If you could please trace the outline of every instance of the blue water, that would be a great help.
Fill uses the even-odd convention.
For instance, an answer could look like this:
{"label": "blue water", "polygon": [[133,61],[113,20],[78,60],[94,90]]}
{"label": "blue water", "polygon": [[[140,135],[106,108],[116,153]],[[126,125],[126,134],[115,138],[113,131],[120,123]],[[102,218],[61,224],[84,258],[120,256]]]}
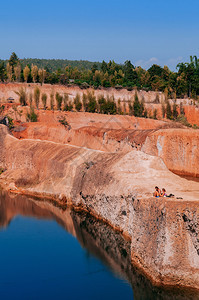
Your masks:
{"label": "blue water", "polygon": [[7,227],[0,230],[0,299],[112,299],[133,299],[133,294],[131,286],[124,280],[118,278],[98,259],[82,248],[76,238],[63,229],[55,220],[47,220],[37,219],[30,217],[16,216]]}

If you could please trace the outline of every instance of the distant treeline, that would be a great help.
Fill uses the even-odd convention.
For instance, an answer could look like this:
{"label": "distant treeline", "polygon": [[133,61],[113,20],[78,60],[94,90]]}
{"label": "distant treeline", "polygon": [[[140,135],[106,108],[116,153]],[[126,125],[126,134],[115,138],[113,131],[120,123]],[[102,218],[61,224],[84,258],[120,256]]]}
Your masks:
{"label": "distant treeline", "polygon": [[61,84],[65,85],[72,84],[76,84],[83,88],[94,87],[92,88],[107,87],[114,87],[118,89],[125,88],[130,90],[134,88],[148,91],[152,90],[165,92],[165,98],[190,97],[197,99],[199,95],[199,59],[195,56],[190,56],[190,62],[186,63],[181,63],[177,65],[177,72],[173,72],[166,66],[162,67],[158,65],[154,64],[147,70],[140,67],[136,67],[128,60],[123,64],[118,64],[113,61],[98,63],[100,62],[79,61],[61,60],[51,59],[53,60],[43,59],[19,59],[15,53],[13,52],[9,60],[6,61],[0,60],[0,81],[5,82],[10,82],[14,81],[21,82],[36,82],[54,84]]}
{"label": "distant treeline", "polygon": [[100,68],[101,64],[100,62],[92,62],[84,60],[76,60],[56,59],[34,59],[29,58],[25,59],[19,59],[23,69],[26,65],[27,65],[31,66],[32,64],[37,66],[37,67],[42,69],[43,68],[51,72],[54,72],[58,70],[64,70],[66,66],[70,66],[73,68],[77,68],[80,70],[89,69],[87,70],[91,69],[94,63]]}

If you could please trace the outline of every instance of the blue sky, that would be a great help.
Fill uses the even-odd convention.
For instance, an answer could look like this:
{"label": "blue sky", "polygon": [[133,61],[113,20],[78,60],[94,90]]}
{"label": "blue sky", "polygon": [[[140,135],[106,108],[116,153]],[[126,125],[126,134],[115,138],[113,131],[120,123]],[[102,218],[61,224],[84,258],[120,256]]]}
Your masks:
{"label": "blue sky", "polygon": [[113,59],[120,64],[129,58],[134,65],[140,65],[145,68],[147,68],[154,63],[162,65],[168,65],[173,71],[178,62],[183,61],[188,61],[190,55],[199,55],[199,40],[198,36],[199,28],[199,20],[198,16],[199,8],[199,1],[195,0],[169,0],[165,1],[161,0],[141,0],[137,1],[133,0],[64,0],[51,1],[41,0],[28,1],[22,0],[14,0],[1,2],[0,15],[0,58],[3,59],[9,58],[11,52],[15,51],[20,58],[28,57],[47,58],[80,59],[84,59],[92,61],[100,61]]}

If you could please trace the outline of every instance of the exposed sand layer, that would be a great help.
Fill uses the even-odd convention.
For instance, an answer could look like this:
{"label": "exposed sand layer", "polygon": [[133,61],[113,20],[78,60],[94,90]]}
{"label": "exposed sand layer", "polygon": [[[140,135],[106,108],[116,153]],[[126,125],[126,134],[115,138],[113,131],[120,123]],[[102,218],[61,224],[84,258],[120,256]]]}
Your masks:
{"label": "exposed sand layer", "polygon": [[143,151],[149,154],[161,157],[169,169],[174,172],[181,175],[189,175],[195,177],[199,177],[199,130],[181,129],[169,129],[165,130],[159,130],[148,135],[144,144],[142,148]]}
{"label": "exposed sand layer", "polygon": [[[199,246],[198,237],[199,231],[198,227],[199,215],[198,201],[199,197],[199,183],[185,180],[170,172],[160,157],[151,156],[140,151],[133,150],[129,152],[114,153],[61,144],[50,141],[45,141],[29,139],[19,140],[8,134],[6,126],[0,125],[0,167],[7,169],[0,177],[2,183],[9,189],[17,189],[22,192],[37,193],[54,197],[67,202],[77,208],[86,210],[97,217],[101,218],[120,231],[131,240],[131,257],[133,262],[141,268],[156,284],[177,285],[199,288]],[[150,198],[155,185],[167,188],[168,192],[184,198],[179,200],[175,198]]]}

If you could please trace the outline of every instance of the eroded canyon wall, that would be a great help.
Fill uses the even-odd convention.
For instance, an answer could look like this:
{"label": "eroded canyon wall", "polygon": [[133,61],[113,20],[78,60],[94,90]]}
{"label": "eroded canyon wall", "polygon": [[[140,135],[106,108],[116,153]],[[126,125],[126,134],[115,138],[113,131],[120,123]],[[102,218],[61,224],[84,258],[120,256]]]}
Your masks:
{"label": "eroded canyon wall", "polygon": [[142,151],[149,154],[161,157],[168,168],[169,169],[174,172],[181,175],[189,175],[195,177],[199,177],[199,130],[183,129],[168,129],[166,130],[159,130],[148,135],[144,144],[142,147]]}
{"label": "eroded canyon wall", "polygon": [[[131,259],[137,265],[157,284],[174,284],[199,288],[199,254],[198,231],[199,213],[198,209],[199,189],[199,183],[189,182],[188,191],[183,190],[188,181],[170,173],[160,158],[148,155],[140,151],[132,151],[128,153],[109,153],[67,145],[63,145],[48,141],[32,140],[19,140],[9,135],[5,126],[0,125],[0,167],[5,170],[0,177],[0,182],[9,188],[14,188],[22,192],[37,193],[41,195],[50,196],[63,200],[79,209],[85,209],[91,214],[105,221],[128,237],[131,242]],[[183,196],[183,200],[165,198],[156,200],[150,196],[155,184],[169,187],[176,195]]]}

